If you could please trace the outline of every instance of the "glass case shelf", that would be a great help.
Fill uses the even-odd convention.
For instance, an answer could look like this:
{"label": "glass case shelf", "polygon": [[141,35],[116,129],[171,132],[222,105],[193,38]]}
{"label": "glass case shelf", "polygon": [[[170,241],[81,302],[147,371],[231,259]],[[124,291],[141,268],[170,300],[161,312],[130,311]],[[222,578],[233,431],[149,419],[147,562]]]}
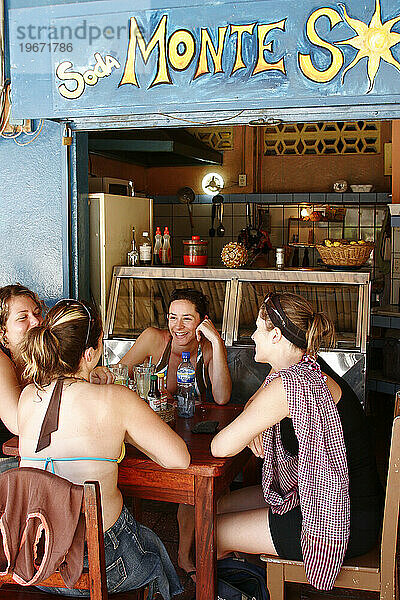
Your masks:
{"label": "glass case shelf", "polygon": [[335,350],[320,353],[326,362],[352,386],[363,404],[365,396],[365,384],[366,344],[369,331],[370,311],[370,272],[348,272],[316,270],[312,269],[262,270],[168,267],[114,267],[104,332],[104,358],[107,365],[120,361],[143,330],[151,326],[163,328],[167,326],[166,316],[170,294],[174,288],[193,288],[201,290],[210,300],[210,317],[219,331],[227,346],[228,366],[230,370],[233,384],[232,402],[246,402],[262,383],[266,366],[254,362],[254,351],[251,336],[254,330],[259,307],[266,294],[272,291],[288,291],[302,295],[309,299],[317,311],[324,311],[332,317],[337,329],[337,346]]}
{"label": "glass case shelf", "polygon": [[316,311],[326,312],[332,319],[336,328],[339,347],[349,350],[365,352],[369,325],[369,288],[370,276],[368,272],[343,272],[308,269],[285,270],[203,269],[152,267],[114,267],[105,331],[105,339],[135,339],[147,326],[166,327],[166,316],[170,294],[174,288],[194,288],[202,291],[210,301],[210,317],[221,334],[227,346],[252,344],[250,337],[254,329],[259,307],[267,293],[274,291],[286,291],[302,295],[312,303]]}

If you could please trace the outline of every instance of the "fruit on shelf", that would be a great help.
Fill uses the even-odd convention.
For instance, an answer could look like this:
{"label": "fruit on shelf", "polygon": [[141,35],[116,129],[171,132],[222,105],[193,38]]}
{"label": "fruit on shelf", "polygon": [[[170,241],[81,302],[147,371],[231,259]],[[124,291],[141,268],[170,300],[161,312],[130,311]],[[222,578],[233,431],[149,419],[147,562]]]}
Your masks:
{"label": "fruit on shelf", "polygon": [[323,244],[327,247],[341,247],[351,245],[362,245],[366,244],[365,240],[335,240],[325,239]]}

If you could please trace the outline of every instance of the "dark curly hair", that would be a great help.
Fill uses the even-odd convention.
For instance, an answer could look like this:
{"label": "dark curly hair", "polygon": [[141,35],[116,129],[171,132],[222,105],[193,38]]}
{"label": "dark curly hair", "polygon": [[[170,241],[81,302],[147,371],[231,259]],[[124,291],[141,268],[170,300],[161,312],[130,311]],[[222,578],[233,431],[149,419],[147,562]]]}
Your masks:
{"label": "dark curly hair", "polygon": [[177,300],[185,300],[191,302],[200,316],[202,321],[209,312],[209,301],[207,297],[201,291],[191,288],[177,288],[172,291],[170,298],[168,308],[168,312],[170,308],[171,303]]}

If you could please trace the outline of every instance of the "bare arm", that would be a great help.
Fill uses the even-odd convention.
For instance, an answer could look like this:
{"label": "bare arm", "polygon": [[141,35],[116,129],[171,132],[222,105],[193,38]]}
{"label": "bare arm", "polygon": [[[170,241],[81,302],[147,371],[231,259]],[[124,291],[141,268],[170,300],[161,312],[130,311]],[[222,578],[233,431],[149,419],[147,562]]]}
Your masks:
{"label": "bare arm", "polygon": [[230,399],[232,387],[231,379],[227,363],[227,351],[223,341],[211,320],[207,316],[197,328],[196,333],[197,339],[201,341],[201,334],[210,344],[211,348],[209,354],[208,360],[206,364],[212,387],[212,392],[215,402],[220,405],[226,404]]}
{"label": "bare arm", "polygon": [[132,372],[132,367],[143,363],[148,356],[153,356],[153,363],[157,362],[156,358],[159,359],[164,348],[163,346],[165,338],[165,331],[153,327],[149,327],[142,332],[134,344],[121,360],[120,363],[127,365],[130,375]]}
{"label": "bare arm", "polygon": [[11,360],[2,352],[0,350],[0,418],[8,429],[14,434],[18,434],[17,417],[18,400],[21,392],[21,388],[16,375],[15,367]]}
{"label": "bare arm", "polygon": [[136,393],[119,386],[118,395],[123,416],[123,422],[126,429],[125,440],[141,450],[155,462],[165,468],[180,469],[186,469],[190,463],[190,455],[183,439],[179,436],[144,402],[138,397]]}
{"label": "bare arm", "polygon": [[285,391],[281,379],[277,378],[272,381],[266,388],[262,387],[256,392],[252,398],[252,402],[247,404],[244,410],[237,418],[214,437],[211,443],[211,451],[213,455],[218,457],[233,456],[237,454],[242,450],[258,435],[265,430],[279,422],[289,414]]}

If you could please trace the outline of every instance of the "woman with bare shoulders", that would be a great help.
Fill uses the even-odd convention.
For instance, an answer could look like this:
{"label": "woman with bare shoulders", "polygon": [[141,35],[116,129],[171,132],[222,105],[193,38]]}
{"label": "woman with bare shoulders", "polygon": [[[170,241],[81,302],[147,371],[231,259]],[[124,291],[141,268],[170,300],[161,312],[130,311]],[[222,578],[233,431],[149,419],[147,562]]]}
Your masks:
{"label": "woman with bare shoulders", "polygon": [[[35,292],[18,283],[5,286],[0,288],[0,417],[7,429],[14,434],[18,433],[17,426],[17,409],[18,401],[21,391],[26,383],[23,376],[25,365],[20,352],[21,345],[27,332],[32,328],[42,323],[44,305]],[[91,383],[112,383],[112,374],[103,367],[97,367],[91,374]]]}
{"label": "woman with bare shoulders", "polygon": [[[157,371],[166,373],[166,387],[171,396],[175,395],[177,384],[177,369],[182,360],[182,352],[189,352],[191,361],[196,373],[196,387],[199,394],[205,395],[207,389],[212,393],[212,397],[217,404],[224,405],[230,400],[232,385],[227,362],[227,354],[225,344],[208,315],[208,301],[205,295],[194,289],[175,289],[170,296],[167,318],[168,330],[149,327],[140,335],[133,346],[121,360],[131,370],[134,366],[142,363],[151,355]],[[177,515],[179,530],[178,565],[195,581],[196,569],[191,557],[191,552],[194,536],[194,511],[192,506],[180,504]]]}
{"label": "woman with bare shoulders", "polygon": [[17,406],[21,390],[24,386],[23,373],[25,366],[20,355],[20,345],[27,331],[33,327],[42,323],[43,304],[35,293],[20,284],[13,284],[0,288],[0,417],[7,429],[13,433],[18,433],[17,424]]}
{"label": "woman with bare shoulders", "polygon": [[[107,569],[107,584],[110,593],[126,591],[155,583],[165,600],[182,591],[174,568],[162,543],[152,531],[136,522],[123,503],[122,495],[117,486],[118,464],[123,455],[124,441],[133,444],[160,465],[167,468],[186,469],[190,462],[190,456],[183,440],[165,423],[132,391],[120,385],[94,385],[89,382],[90,373],[96,365],[102,352],[102,330],[100,318],[93,308],[76,300],[62,300],[49,310],[42,324],[29,330],[23,343],[22,356],[25,366],[25,377],[33,382],[25,387],[21,395],[18,408],[19,447],[21,458],[20,466],[50,469],[58,475],[78,484],[93,479],[100,481],[106,554],[106,567],[119,562],[124,569]],[[42,422],[49,418],[58,404],[59,410],[57,422],[52,423],[50,439],[41,435]]]}
{"label": "woman with bare shoulders", "polygon": [[207,317],[208,309],[208,300],[201,292],[194,289],[175,289],[172,293],[170,298],[167,317],[168,329],[160,329],[153,327],[145,329],[125,356],[121,359],[121,363],[127,364],[130,372],[134,366],[142,363],[151,356],[157,372],[165,372],[167,376],[166,385],[168,392],[172,395],[176,393],[177,376],[177,369],[182,360],[182,352],[189,352],[191,361],[196,370],[196,380],[197,392],[204,393],[209,386],[214,401],[218,404],[225,404],[229,401],[231,393],[231,380],[226,358],[226,346],[211,320]]}
{"label": "woman with bare shoulders", "polygon": [[304,560],[307,580],[318,589],[331,589],[344,558],[365,554],[376,544],[380,526],[382,496],[365,415],[361,405],[351,388],[341,378],[326,376],[315,359],[320,346],[329,347],[335,337],[332,321],[322,313],[316,313],[310,303],[302,297],[289,293],[269,294],[261,306],[253,339],[256,347],[255,361],[270,364],[272,369],[261,388],[251,398],[243,411],[234,421],[215,436],[211,445],[212,454],[219,457],[235,455],[248,445],[257,456],[263,457],[262,485],[239,490],[221,498],[217,526],[218,556],[222,557],[233,551],[277,555],[288,559]]}

